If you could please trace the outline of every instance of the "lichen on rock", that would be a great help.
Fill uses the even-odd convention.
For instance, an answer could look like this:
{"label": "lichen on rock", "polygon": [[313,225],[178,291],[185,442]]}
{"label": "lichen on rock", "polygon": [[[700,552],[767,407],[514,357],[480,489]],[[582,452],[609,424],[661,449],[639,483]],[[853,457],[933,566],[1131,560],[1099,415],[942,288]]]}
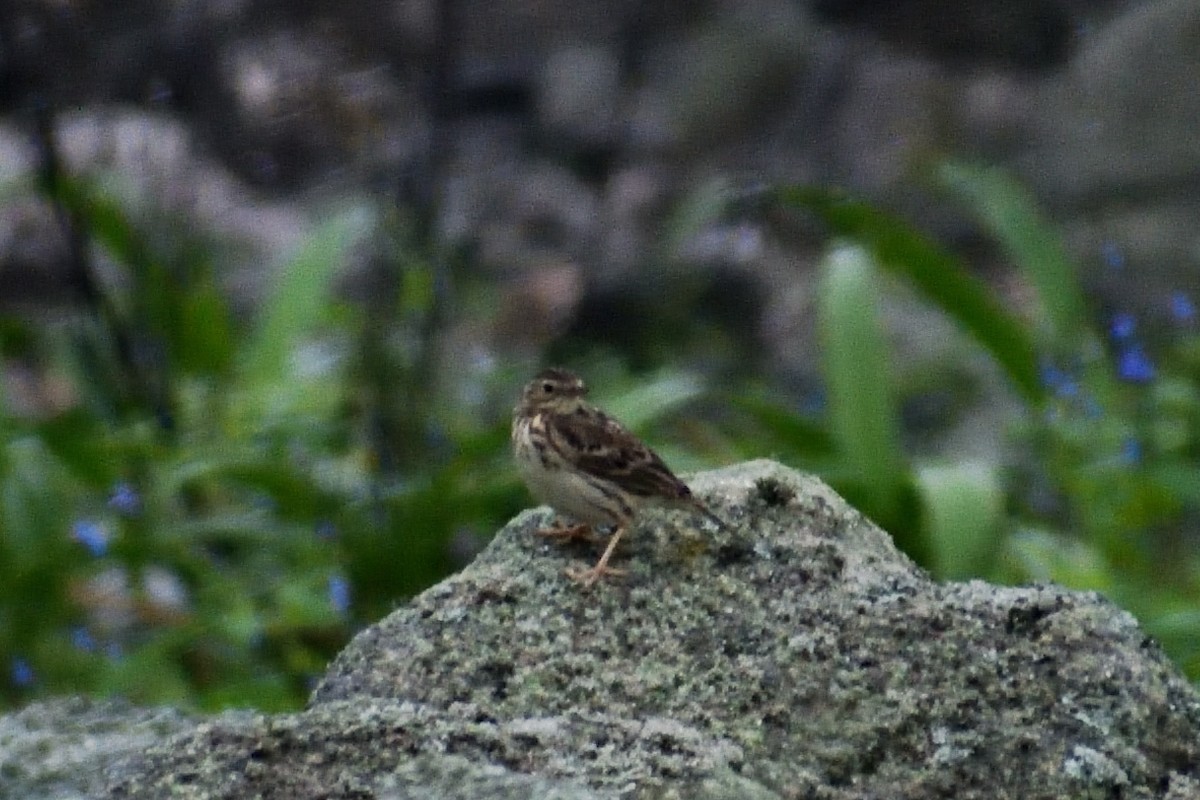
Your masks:
{"label": "lichen on rock", "polygon": [[756,461],[692,477],[692,488],[733,525],[720,532],[682,512],[649,512],[640,517],[618,559],[627,574],[584,590],[562,574],[565,566],[595,557],[586,545],[556,545],[532,534],[550,515],[546,509],[525,512],[502,530],[475,562],[358,635],[331,666],[304,713],[219,717],[149,750],[113,779],[112,796],[692,798],[916,798],[1187,797],[1200,783],[1200,703],[1193,689],[1129,615],[1096,595],[1047,586],[999,587],[984,583],[938,584],[894,548],[888,536],[817,480],[772,462]]}

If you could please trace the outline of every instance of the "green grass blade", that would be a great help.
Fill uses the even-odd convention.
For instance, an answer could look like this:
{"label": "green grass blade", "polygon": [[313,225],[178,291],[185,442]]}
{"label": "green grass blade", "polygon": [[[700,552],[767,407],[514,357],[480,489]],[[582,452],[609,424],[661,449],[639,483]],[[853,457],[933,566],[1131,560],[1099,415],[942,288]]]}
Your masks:
{"label": "green grass blade", "polygon": [[262,321],[247,348],[245,375],[253,383],[278,383],[286,380],[290,370],[290,359],[295,350],[326,316],[332,304],[334,278],[348,249],[367,226],[367,216],[362,210],[356,209],[336,215],[318,228],[300,250],[279,272],[277,285],[264,310]]}
{"label": "green grass blade", "polygon": [[836,444],[852,473],[860,477],[872,492],[870,511],[877,520],[893,520],[899,507],[904,467],[895,406],[888,379],[888,352],[878,316],[878,272],[869,251],[857,245],[835,246],[822,262],[822,280],[819,295],[819,325],[824,351],[831,428]]}
{"label": "green grass blade", "polygon": [[618,393],[600,398],[596,401],[611,414],[633,430],[641,430],[667,414],[701,396],[704,392],[704,386],[694,375],[673,371],[664,371],[656,375],[648,376]]}
{"label": "green grass blade", "polygon": [[728,398],[727,404],[747,415],[763,438],[760,451],[784,460],[802,459],[808,461],[827,457],[833,452],[834,446],[827,430],[821,425],[807,419],[794,409],[764,395],[748,394],[738,394]]}
{"label": "green grass blade", "polygon": [[119,263],[129,267],[139,281],[146,281],[155,264],[145,238],[137,230],[126,211],[118,201],[98,191],[87,182],[64,176],[58,183],[55,198],[73,213],[78,215],[86,227],[87,233]]}
{"label": "green grass blade", "polygon": [[1077,279],[1076,270],[1068,256],[1059,233],[1041,214],[1030,192],[1010,176],[998,169],[948,163],[940,166],[937,172],[938,181],[974,210],[988,231],[1001,245],[1010,259],[1026,273],[1037,289],[1050,329],[1052,340],[1058,342],[1076,342],[1088,326],[1085,301]]}
{"label": "green grass blade", "polygon": [[1020,571],[1020,580],[1028,580],[1059,583],[1067,588],[1110,592],[1115,584],[1113,571],[1097,549],[1079,539],[1043,529],[1029,528],[1010,536],[1006,542],[1006,554]]}
{"label": "green grass blade", "polygon": [[991,465],[979,464],[924,465],[916,470],[916,487],[921,500],[923,529],[929,546],[930,566],[939,578],[963,579],[988,575],[1002,542],[1004,511],[1004,494],[997,470]]}
{"label": "green grass blade", "polygon": [[771,196],[782,204],[816,213],[837,235],[851,239],[869,250],[881,268],[899,276],[956,321],[991,353],[1026,400],[1036,402],[1042,399],[1034,340],[1022,322],[1004,308],[985,284],[966,271],[957,260],[907,224],[864,203],[846,198],[842,193],[821,187],[790,186],[776,189]]}

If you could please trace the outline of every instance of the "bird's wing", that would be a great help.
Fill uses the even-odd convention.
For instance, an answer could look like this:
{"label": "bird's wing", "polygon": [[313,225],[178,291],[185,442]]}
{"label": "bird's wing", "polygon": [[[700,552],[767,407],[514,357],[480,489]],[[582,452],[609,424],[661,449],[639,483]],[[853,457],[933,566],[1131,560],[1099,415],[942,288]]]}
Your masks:
{"label": "bird's wing", "polygon": [[609,480],[623,490],[636,496],[683,500],[691,497],[690,488],[672,473],[659,456],[616,420],[596,409],[582,408],[572,413],[560,415],[554,421],[555,435],[559,436],[565,446],[561,448],[581,471]]}

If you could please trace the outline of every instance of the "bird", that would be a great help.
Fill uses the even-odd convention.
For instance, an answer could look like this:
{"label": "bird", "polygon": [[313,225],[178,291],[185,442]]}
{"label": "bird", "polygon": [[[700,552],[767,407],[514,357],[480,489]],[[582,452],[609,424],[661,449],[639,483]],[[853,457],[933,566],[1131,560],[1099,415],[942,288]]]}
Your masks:
{"label": "bird", "polygon": [[623,575],[624,571],[607,566],[615,548],[640,509],[651,504],[690,508],[726,531],[730,527],[695,497],[690,488],[667,467],[662,458],[617,420],[587,401],[588,388],[580,377],[567,369],[549,368],[540,372],[525,386],[514,409],[511,434],[513,454],[518,470],[533,496],[560,514],[574,519],[578,524],[539,530],[537,534],[558,539],[593,538],[593,526],[612,525],[608,543],[598,562],[590,569],[568,568],[567,576],[588,588],[607,575]]}

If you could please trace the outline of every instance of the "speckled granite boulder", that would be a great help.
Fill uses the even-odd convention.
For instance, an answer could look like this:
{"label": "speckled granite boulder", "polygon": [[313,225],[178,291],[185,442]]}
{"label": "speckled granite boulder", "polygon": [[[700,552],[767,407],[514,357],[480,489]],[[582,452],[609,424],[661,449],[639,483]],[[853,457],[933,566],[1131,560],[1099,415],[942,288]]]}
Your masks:
{"label": "speckled granite boulder", "polygon": [[192,730],[198,722],[195,718],[170,708],[139,708],[122,701],[66,697],[31,704],[15,713],[0,716],[0,800],[81,800],[101,796],[112,774],[122,774],[121,765],[147,748],[176,734]]}
{"label": "speckled granite boulder", "polygon": [[1096,596],[1049,587],[1001,588],[979,583],[937,585],[894,549],[888,537],[816,480],[762,460],[694,477],[692,486],[734,525],[735,533],[714,533],[680,511],[646,514],[619,560],[629,575],[583,592],[561,574],[566,564],[596,556],[587,546],[557,546],[530,535],[549,512],[526,512],[503,530],[475,563],[359,635],[332,665],[304,714],[219,718],[148,751],[111,786],[117,797],[792,798],[1179,798],[1200,796],[1200,703],[1195,692],[1128,615]]}

